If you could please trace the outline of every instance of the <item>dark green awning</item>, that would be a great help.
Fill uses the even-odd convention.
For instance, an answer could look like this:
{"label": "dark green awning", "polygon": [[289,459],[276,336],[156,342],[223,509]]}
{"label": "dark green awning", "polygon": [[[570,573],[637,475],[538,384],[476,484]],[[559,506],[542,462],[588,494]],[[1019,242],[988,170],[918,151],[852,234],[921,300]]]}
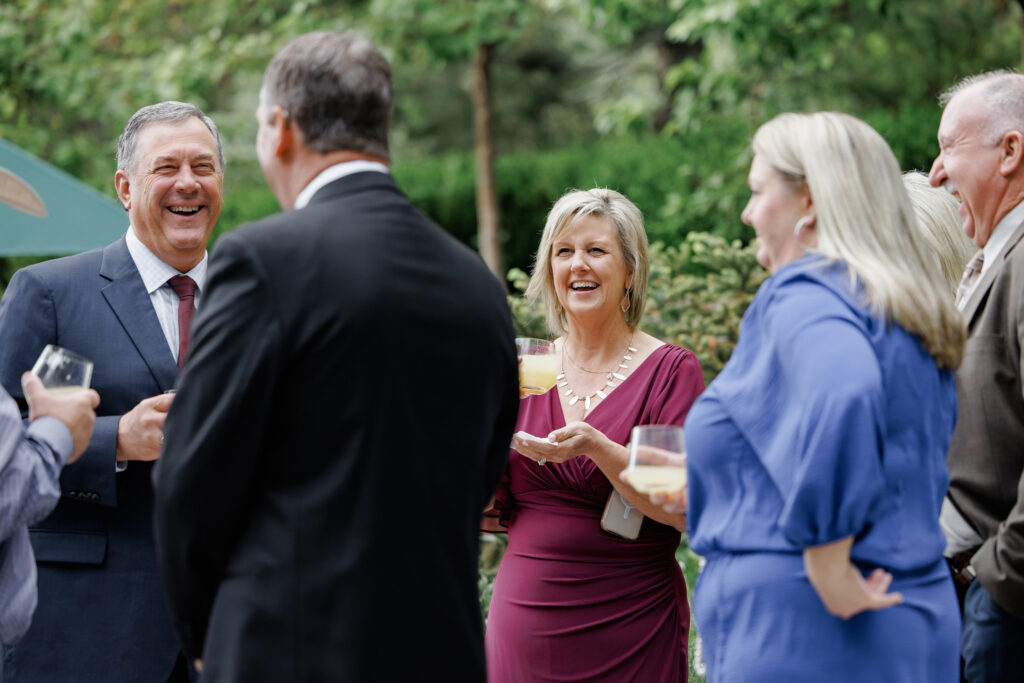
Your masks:
{"label": "dark green awning", "polygon": [[17,255],[60,255],[74,253],[109,244],[125,232],[128,225],[128,215],[120,204],[68,174],[0,138],[0,256]]}

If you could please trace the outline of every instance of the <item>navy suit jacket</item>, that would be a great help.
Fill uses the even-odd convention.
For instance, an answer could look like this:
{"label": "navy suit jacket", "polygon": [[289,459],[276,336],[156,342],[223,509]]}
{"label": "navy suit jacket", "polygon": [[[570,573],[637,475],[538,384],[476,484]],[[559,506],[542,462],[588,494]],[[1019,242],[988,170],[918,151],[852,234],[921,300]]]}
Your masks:
{"label": "navy suit jacket", "polygon": [[44,345],[53,343],[84,355],[94,362],[92,385],[101,396],[93,438],[80,460],[65,469],[61,477],[61,499],[54,513],[30,531],[39,577],[39,604],[28,635],[5,655],[4,680],[33,681],[105,680],[166,681],[179,654],[161,586],[153,533],[151,463],[131,462],[125,472],[114,473],[118,420],[141,400],[173,388],[178,374],[175,359],[163,334],[145,287],[123,238],[105,248],[25,267],[15,274],[0,303],[0,381],[25,409],[19,377],[32,366]]}

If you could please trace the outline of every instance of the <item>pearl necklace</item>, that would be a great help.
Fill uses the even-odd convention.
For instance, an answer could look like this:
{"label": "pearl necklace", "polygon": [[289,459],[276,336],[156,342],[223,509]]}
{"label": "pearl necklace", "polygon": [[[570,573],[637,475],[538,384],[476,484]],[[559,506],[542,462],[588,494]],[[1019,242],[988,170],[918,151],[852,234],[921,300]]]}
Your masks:
{"label": "pearl necklace", "polygon": [[562,362],[563,372],[556,376],[559,388],[564,388],[564,395],[570,397],[568,405],[572,406],[583,399],[585,411],[589,412],[591,408],[591,401],[595,396],[601,399],[607,398],[607,393],[603,390],[613,388],[617,385],[613,382],[617,379],[620,383],[627,378],[618,371],[628,369],[626,362],[632,360],[631,353],[637,353],[637,349],[631,345],[633,340],[633,334],[631,337],[621,360],[615,369],[606,373],[606,383],[589,395],[580,395],[571,388],[564,372],[567,342],[562,345]]}

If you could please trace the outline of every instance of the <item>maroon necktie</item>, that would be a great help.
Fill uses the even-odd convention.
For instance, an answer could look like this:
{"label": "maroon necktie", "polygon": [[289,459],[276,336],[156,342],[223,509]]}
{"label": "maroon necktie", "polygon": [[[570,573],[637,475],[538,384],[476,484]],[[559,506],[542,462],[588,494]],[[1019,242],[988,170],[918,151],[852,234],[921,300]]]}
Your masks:
{"label": "maroon necktie", "polygon": [[197,285],[189,276],[179,275],[169,279],[168,283],[179,297],[178,319],[179,331],[179,346],[177,363],[179,370],[183,367],[190,347],[190,331],[194,310],[194,297]]}

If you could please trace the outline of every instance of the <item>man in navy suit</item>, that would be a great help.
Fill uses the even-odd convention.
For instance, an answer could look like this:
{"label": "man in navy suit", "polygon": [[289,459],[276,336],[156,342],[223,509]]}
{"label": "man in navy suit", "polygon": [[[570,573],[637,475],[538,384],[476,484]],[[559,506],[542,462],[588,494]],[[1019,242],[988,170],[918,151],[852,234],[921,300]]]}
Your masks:
{"label": "man in navy suit", "polygon": [[190,317],[206,283],[206,246],[222,205],[223,157],[215,124],[192,104],[165,102],[140,109],[129,121],[119,141],[115,187],[131,223],[125,236],[107,247],[26,267],[15,274],[0,304],[0,383],[23,403],[19,377],[48,342],[85,355],[96,363],[92,383],[102,400],[90,445],[76,466],[61,476],[61,499],[54,513],[30,531],[39,577],[39,605],[31,628],[22,641],[5,652],[3,675],[6,681],[150,681],[187,680],[191,674],[176,642],[162,590],[153,534],[151,469],[162,448],[163,426],[180,368],[188,349]]}

